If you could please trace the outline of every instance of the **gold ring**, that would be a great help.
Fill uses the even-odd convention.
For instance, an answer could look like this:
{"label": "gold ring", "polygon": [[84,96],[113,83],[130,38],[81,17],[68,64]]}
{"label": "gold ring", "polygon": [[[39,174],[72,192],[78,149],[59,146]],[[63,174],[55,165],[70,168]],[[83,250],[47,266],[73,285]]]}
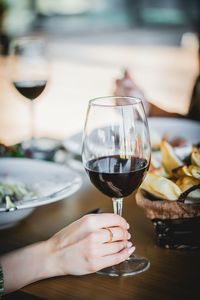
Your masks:
{"label": "gold ring", "polygon": [[110,228],[106,227],[102,228],[106,230],[109,232],[109,241],[108,239],[107,243],[111,243],[113,238],[113,233]]}

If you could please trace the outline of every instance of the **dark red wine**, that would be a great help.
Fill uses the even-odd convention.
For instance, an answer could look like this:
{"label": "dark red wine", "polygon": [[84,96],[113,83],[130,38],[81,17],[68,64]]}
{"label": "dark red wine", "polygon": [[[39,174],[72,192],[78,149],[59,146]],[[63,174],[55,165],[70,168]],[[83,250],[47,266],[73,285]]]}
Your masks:
{"label": "dark red wine", "polygon": [[102,157],[88,161],[86,165],[86,170],[89,175],[91,181],[95,186],[98,189],[107,196],[116,198],[125,197],[129,195],[139,187],[143,179],[145,174],[148,169],[148,163],[146,159],[131,156],[127,158],[123,158],[118,155],[113,156]]}
{"label": "dark red wine", "polygon": [[34,80],[30,81],[27,80],[23,81],[15,81],[14,84],[15,87],[18,91],[20,93],[25,97],[31,100],[33,100],[39,96],[43,91],[47,83],[47,81],[45,80]]}

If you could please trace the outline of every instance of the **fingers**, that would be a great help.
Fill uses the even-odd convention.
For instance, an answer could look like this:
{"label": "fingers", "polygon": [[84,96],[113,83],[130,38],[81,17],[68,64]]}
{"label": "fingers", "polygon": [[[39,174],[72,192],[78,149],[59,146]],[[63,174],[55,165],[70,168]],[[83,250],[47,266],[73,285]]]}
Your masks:
{"label": "fingers", "polygon": [[130,248],[126,248],[119,252],[114,254],[109,255],[93,260],[90,261],[90,270],[91,272],[95,272],[101,270],[101,269],[116,265],[124,261],[135,251],[135,247],[134,246]]}
{"label": "fingers", "polygon": [[121,251],[126,248],[131,248],[133,246],[132,242],[126,241],[119,241],[121,242],[108,243],[103,245],[103,246],[98,248],[97,251],[96,255],[100,256],[101,257],[107,256],[113,254],[115,254]]}
{"label": "fingers", "polygon": [[127,240],[127,235],[130,239],[130,234],[128,234],[124,235],[123,231],[118,228],[113,228],[111,229],[115,231],[114,237],[115,235],[115,243],[114,241],[109,243],[107,242],[101,242],[104,237],[104,231],[106,234],[106,230],[102,229],[91,234],[87,236],[87,237],[83,242],[84,246],[83,247],[85,254],[89,261],[94,259],[98,260],[101,256],[102,257],[117,253],[124,249],[125,248],[129,248],[133,247],[131,242]]}
{"label": "fingers", "polygon": [[[115,214],[103,213],[105,214],[90,214],[85,216],[69,225],[57,233],[52,237],[52,241],[56,248],[62,248],[68,246],[81,240],[88,236],[88,235],[105,227],[118,227],[122,228],[122,230],[126,231],[129,226],[125,219]],[[104,237],[101,236],[101,242],[107,242],[109,238],[108,237],[108,232],[104,232]],[[118,241],[119,235],[114,233],[114,239]]]}
{"label": "fingers", "polygon": [[107,267],[118,264],[123,261],[125,260],[134,252],[135,248],[132,244],[132,243],[126,240],[117,242],[107,243],[100,243],[96,241],[96,239],[98,235],[94,233],[92,233],[84,240],[79,243],[79,250],[82,249],[80,252],[82,252],[86,264],[87,272],[90,273],[95,272],[106,267]]}
{"label": "fingers", "polygon": [[[90,246],[95,248],[100,249],[105,245],[109,245],[116,244],[116,242],[123,242],[125,246],[123,247],[125,247],[131,237],[130,233],[127,231],[126,231],[119,227],[114,227],[109,229],[112,230],[113,234],[112,242],[108,242],[110,238],[109,233],[107,230],[103,229],[101,229],[97,231],[91,233],[85,238],[87,246]],[[119,251],[122,249],[118,250]]]}
{"label": "fingers", "polygon": [[107,243],[110,239],[110,235],[109,233],[110,230],[112,234],[112,242],[120,241],[125,240],[129,240],[131,237],[130,233],[126,230],[120,227],[109,227],[109,231],[108,231],[108,228],[103,228],[99,230],[97,234],[99,235],[98,240],[102,243]]}
{"label": "fingers", "polygon": [[105,227],[121,227],[125,230],[127,230],[129,228],[129,224],[127,223],[125,219],[118,215],[109,213],[104,213],[102,214],[95,214],[87,215],[82,218],[83,225],[86,231],[87,230],[88,232],[92,232]]}

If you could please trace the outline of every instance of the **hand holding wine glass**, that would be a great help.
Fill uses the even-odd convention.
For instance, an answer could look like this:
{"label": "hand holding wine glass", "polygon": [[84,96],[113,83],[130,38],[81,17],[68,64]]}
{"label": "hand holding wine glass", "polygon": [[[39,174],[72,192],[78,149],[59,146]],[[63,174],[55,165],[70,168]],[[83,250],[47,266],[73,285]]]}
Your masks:
{"label": "hand holding wine glass", "polygon": [[10,47],[10,53],[12,65],[12,79],[13,84],[19,93],[26,98],[30,100],[30,141],[31,149],[34,150],[34,139],[35,135],[34,120],[34,100],[39,97],[45,88],[47,83],[48,73],[48,69],[47,62],[45,54],[45,44],[43,40],[39,38],[34,38],[28,37],[26,38],[18,38],[13,40]]}
{"label": "hand holding wine glass", "polygon": [[[143,106],[141,100],[133,97],[102,97],[90,101],[88,109],[84,131],[83,140],[82,157],[84,166],[92,183],[98,189],[113,200],[114,213],[122,215],[123,198],[128,196],[138,188],[142,182],[149,167],[151,150],[148,126]],[[150,265],[149,261],[145,258],[137,256],[131,256],[124,262],[119,265],[101,270],[99,273],[114,276],[118,276],[133,275],[146,270]]]}

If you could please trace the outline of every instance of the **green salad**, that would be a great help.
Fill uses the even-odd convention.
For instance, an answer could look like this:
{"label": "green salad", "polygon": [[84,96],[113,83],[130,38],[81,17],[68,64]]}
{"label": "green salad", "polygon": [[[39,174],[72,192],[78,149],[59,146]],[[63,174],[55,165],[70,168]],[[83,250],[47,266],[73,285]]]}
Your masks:
{"label": "green salad", "polygon": [[15,202],[22,200],[29,200],[35,196],[36,196],[36,193],[32,191],[29,190],[23,183],[19,182],[9,182],[5,181],[7,182],[0,182],[0,205],[5,203],[7,211],[8,210],[15,210],[16,208]]}

